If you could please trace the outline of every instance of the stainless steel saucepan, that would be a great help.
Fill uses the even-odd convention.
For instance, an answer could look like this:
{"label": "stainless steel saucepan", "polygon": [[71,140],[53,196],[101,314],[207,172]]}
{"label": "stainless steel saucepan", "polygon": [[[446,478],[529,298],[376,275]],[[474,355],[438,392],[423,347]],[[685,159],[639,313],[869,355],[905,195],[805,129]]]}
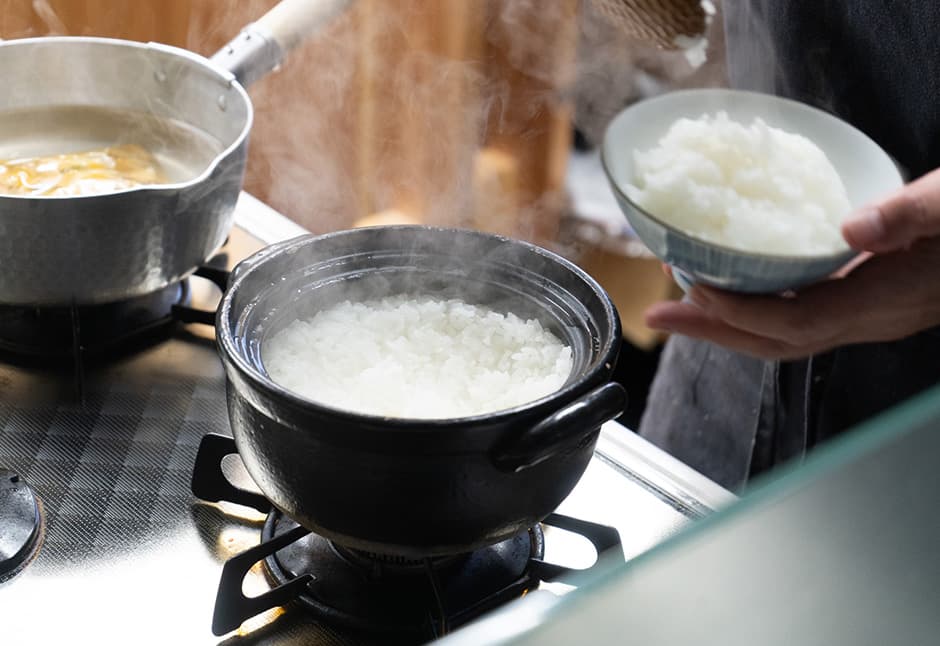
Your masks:
{"label": "stainless steel saucepan", "polygon": [[152,292],[187,276],[222,244],[232,224],[232,214],[242,183],[253,111],[244,87],[276,67],[288,51],[348,6],[352,0],[286,0],[248,27],[210,60],[182,49],[159,44],[96,38],[50,37],[0,42],[0,160],[82,151],[125,143],[139,144],[154,154],[169,182],[106,194],[82,196],[0,196],[0,304],[33,305],[89,304],[116,301]]}

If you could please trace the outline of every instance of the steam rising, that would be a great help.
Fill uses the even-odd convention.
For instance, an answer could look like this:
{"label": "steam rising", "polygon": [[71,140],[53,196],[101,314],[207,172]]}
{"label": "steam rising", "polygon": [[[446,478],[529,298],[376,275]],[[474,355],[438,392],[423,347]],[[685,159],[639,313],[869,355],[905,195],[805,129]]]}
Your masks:
{"label": "steam rising", "polygon": [[64,35],[68,34],[68,30],[49,3],[48,0],[32,0],[32,8],[47,29],[46,35]]}
{"label": "steam rising", "polygon": [[[728,16],[725,25],[731,46],[728,58],[729,75],[734,86],[738,88],[793,97],[832,112],[836,111],[833,99],[831,66],[824,63],[830,49],[828,38],[823,35],[827,27],[827,21],[817,6],[798,3],[783,3],[775,7],[765,2],[738,2],[728,4],[725,10]],[[819,39],[802,33],[799,37],[780,38],[780,30],[797,29],[820,29]],[[800,87],[795,85],[782,60],[787,60],[799,67]],[[807,45],[817,40],[819,45],[806,49]]]}
{"label": "steam rising", "polygon": [[[591,4],[574,1],[500,0],[484,3],[449,0],[404,0],[395,3],[359,0],[347,14],[289,58],[282,69],[251,88],[257,114],[248,188],[266,199],[317,233],[345,227],[368,214],[400,211],[429,224],[471,226],[541,240],[554,238],[558,213],[564,209],[564,163],[572,137],[569,125],[576,93],[612,94],[611,84],[600,77],[591,89],[575,83],[575,78],[609,63],[612,52],[631,47],[620,37],[592,39],[594,27],[583,19]],[[202,53],[210,53],[241,27],[240,18],[232,17],[193,28],[192,43],[215,39]],[[264,3],[247,2],[239,15],[260,14]],[[605,111],[606,119],[624,105],[624,100]],[[674,64],[688,70],[684,58]],[[579,50],[579,40],[590,45]]]}

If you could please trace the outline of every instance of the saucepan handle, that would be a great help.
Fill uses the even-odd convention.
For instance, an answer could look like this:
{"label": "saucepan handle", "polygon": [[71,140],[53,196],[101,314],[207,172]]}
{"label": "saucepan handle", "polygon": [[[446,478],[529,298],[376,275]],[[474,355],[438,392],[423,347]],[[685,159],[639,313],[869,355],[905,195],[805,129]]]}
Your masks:
{"label": "saucepan handle", "polygon": [[276,68],[287,54],[308,37],[318,32],[352,4],[352,0],[283,0],[257,21],[248,25],[232,40],[212,57],[211,61],[231,71],[242,85],[247,86]]}
{"label": "saucepan handle", "polygon": [[491,458],[499,469],[517,472],[534,466],[558,454],[572,449],[593,434],[602,424],[615,418],[623,411],[627,401],[626,392],[620,384],[610,382],[591,391],[520,434],[516,435],[493,451]]}

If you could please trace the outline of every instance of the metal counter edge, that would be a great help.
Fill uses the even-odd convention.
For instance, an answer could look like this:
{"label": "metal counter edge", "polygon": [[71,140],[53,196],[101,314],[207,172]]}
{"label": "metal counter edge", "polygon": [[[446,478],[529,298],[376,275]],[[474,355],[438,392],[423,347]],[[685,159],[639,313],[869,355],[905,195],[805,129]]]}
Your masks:
{"label": "metal counter edge", "polygon": [[242,192],[235,207],[234,224],[266,244],[271,244],[310,233],[303,227],[297,224],[268,205],[246,192]]}
{"label": "metal counter edge", "polygon": [[615,421],[604,424],[595,452],[598,457],[625,476],[637,481],[680,510],[694,517],[703,517],[736,501],[737,496]]}

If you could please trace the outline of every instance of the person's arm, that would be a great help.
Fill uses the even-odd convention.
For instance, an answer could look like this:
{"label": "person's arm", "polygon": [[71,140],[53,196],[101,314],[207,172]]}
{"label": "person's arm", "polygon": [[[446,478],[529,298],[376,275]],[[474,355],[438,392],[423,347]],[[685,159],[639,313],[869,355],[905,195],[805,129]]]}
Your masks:
{"label": "person's arm", "polygon": [[689,294],[692,301],[659,303],[646,310],[646,322],[649,327],[708,340],[737,351],[768,359],[794,359],[853,343],[896,340],[940,324],[940,169],[924,176],[889,197],[849,218],[842,226],[843,237],[853,248],[871,254],[846,275],[801,290],[794,296],[744,296],[698,285]]}

